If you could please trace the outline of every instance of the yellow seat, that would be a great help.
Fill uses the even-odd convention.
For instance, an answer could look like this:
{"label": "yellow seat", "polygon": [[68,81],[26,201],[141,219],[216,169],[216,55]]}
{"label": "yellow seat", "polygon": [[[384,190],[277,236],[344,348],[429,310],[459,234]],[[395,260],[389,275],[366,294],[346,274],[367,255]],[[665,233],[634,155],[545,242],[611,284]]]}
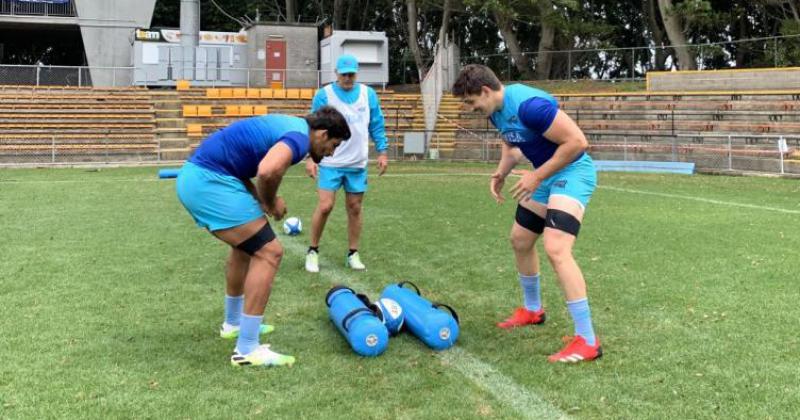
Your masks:
{"label": "yellow seat", "polygon": [[187,124],[186,126],[187,132],[187,136],[190,137],[202,137],[202,124]]}
{"label": "yellow seat", "polygon": [[246,91],[246,97],[250,99],[256,99],[260,98],[260,93],[259,89],[252,89],[248,88]]}
{"label": "yellow seat", "polygon": [[233,89],[227,88],[223,88],[225,89],[220,89],[220,98],[225,99],[233,98]]}
{"label": "yellow seat", "polygon": [[237,105],[226,105],[225,108],[225,116],[239,116],[239,106]]}
{"label": "yellow seat", "polygon": [[176,90],[181,91],[189,90],[191,85],[189,81],[187,80],[178,80],[176,83]]}
{"label": "yellow seat", "polygon": [[212,107],[209,105],[205,105],[201,106],[197,106],[197,116],[200,117],[211,117],[212,115]]}
{"label": "yellow seat", "polygon": [[300,99],[300,89],[286,89],[286,98],[289,99]]}
{"label": "yellow seat", "polygon": [[239,110],[239,115],[242,116],[253,116],[254,113],[253,106],[249,105],[240,105]]}
{"label": "yellow seat", "polygon": [[272,99],[273,97],[273,89],[269,88],[264,88],[260,89],[260,98],[265,99]]}
{"label": "yellow seat", "polygon": [[183,105],[183,117],[197,117],[198,115],[198,106],[187,105]]}
{"label": "yellow seat", "polygon": [[206,97],[211,98],[219,98],[220,96],[220,89],[212,88],[208,88],[206,91]]}
{"label": "yellow seat", "polygon": [[315,93],[314,89],[301,89],[300,95],[301,99],[313,99]]}
{"label": "yellow seat", "polygon": [[286,99],[286,93],[287,93],[285,89],[273,89],[273,98],[276,99]]}
{"label": "yellow seat", "polygon": [[241,88],[237,88],[233,89],[233,97],[239,99],[243,99],[247,97],[247,89]]}
{"label": "yellow seat", "polygon": [[257,105],[253,107],[253,114],[256,115],[264,115],[268,113],[268,107],[264,105]]}

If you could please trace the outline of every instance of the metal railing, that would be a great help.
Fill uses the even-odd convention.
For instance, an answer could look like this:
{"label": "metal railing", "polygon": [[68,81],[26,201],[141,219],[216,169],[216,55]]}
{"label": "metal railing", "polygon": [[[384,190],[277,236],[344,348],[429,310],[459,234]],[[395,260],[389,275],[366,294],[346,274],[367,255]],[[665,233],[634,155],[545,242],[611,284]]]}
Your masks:
{"label": "metal railing", "polygon": [[151,69],[140,67],[100,67],[78,66],[28,65],[0,65],[0,85],[60,86],[81,87],[114,87],[175,85],[176,80],[184,78],[197,79],[193,82],[193,86],[208,86],[269,87],[271,80],[267,77],[277,72],[281,73],[279,81],[287,88],[320,88],[320,71],[315,69],[298,69],[274,70],[247,68],[209,69],[189,68],[182,70],[176,66],[159,75]]}
{"label": "metal railing", "polygon": [[[749,135],[720,133],[696,135],[682,134],[640,134],[604,132],[587,132],[590,145],[590,153],[595,160],[694,162],[699,172],[782,174],[800,176],[800,159],[790,157],[800,151],[800,135]],[[16,138],[4,133],[0,139],[0,166],[44,166],[122,164],[155,164],[174,161],[174,154],[167,159],[158,139],[129,140],[113,138],[113,133],[91,140],[68,139],[57,135],[43,135],[39,138]],[[454,133],[387,128],[389,159],[403,161],[448,161],[497,162],[501,154],[501,140],[495,130],[458,130]],[[410,154],[404,152],[404,135],[408,132],[423,133],[426,139],[424,153]]]}
{"label": "metal railing", "polygon": [[58,1],[60,0],[41,1],[35,2],[12,0],[0,0],[0,15],[35,16],[72,17],[77,16],[75,10],[74,0]]}
{"label": "metal railing", "polygon": [[[626,132],[590,132],[586,133],[590,146],[590,155],[597,160],[693,162],[699,172],[760,173],[791,175],[800,175],[800,135],[790,134],[774,134],[768,135],[729,133],[699,134],[672,134],[666,133],[638,134]],[[396,160],[435,160],[496,162],[500,158],[502,140],[495,129],[459,129],[453,134],[420,130],[386,130],[390,140],[389,157]],[[425,153],[408,155],[403,152],[403,134],[407,131],[425,133],[427,140]]]}

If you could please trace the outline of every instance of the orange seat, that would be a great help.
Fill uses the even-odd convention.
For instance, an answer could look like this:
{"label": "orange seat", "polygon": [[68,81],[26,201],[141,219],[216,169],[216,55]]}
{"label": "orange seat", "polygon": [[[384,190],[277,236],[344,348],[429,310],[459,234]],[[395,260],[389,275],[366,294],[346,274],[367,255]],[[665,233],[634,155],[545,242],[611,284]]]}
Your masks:
{"label": "orange seat", "polygon": [[315,93],[314,89],[301,89],[300,96],[301,99],[313,99]]}
{"label": "orange seat", "polygon": [[219,98],[220,96],[220,89],[212,88],[208,88],[206,91],[206,97],[211,98]]}
{"label": "orange seat", "polygon": [[256,99],[260,98],[260,93],[259,89],[252,89],[248,88],[246,91],[246,97],[250,99]]}
{"label": "orange seat", "polygon": [[187,80],[178,80],[176,83],[176,90],[181,91],[189,90],[191,85],[189,81]]}
{"label": "orange seat", "polygon": [[212,107],[209,105],[204,105],[200,106],[197,106],[197,116],[200,117],[211,117],[212,115]]}
{"label": "orange seat", "polygon": [[241,88],[237,88],[233,89],[233,97],[239,99],[243,99],[247,97],[247,89]]}
{"label": "orange seat", "polygon": [[300,89],[286,89],[286,98],[289,99],[300,99]]}
{"label": "orange seat", "polygon": [[198,115],[198,107],[196,106],[188,105],[184,105],[183,108],[183,117],[197,117]]}
{"label": "orange seat", "polygon": [[202,137],[202,124],[187,124],[186,126],[187,132],[187,136],[190,137]]}
{"label": "orange seat", "polygon": [[226,105],[225,108],[225,116],[239,116],[239,106],[237,105]]}
{"label": "orange seat", "polygon": [[256,115],[264,115],[268,113],[268,107],[264,105],[257,105],[253,107],[253,114]]}
{"label": "orange seat", "polygon": [[273,98],[278,99],[286,99],[287,96],[286,95],[287,93],[285,89],[273,89]]}
{"label": "orange seat", "polygon": [[242,116],[253,116],[254,113],[253,106],[249,105],[240,105],[239,108],[239,115]]}
{"label": "orange seat", "polygon": [[227,88],[223,88],[225,89],[220,89],[220,95],[219,97],[223,99],[233,98],[233,89]]}
{"label": "orange seat", "polygon": [[264,88],[260,89],[260,98],[265,99],[272,99],[273,97],[273,89],[269,88]]}

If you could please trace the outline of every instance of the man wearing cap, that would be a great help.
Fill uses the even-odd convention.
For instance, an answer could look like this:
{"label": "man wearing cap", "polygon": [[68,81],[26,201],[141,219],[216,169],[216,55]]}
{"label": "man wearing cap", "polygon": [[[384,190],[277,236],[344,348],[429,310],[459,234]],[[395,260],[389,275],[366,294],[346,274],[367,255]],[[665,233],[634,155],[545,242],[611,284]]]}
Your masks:
{"label": "man wearing cap", "polygon": [[351,132],[350,140],[339,146],[333,155],[325,158],[318,165],[311,159],[306,159],[306,171],[309,176],[317,180],[319,201],[312,218],[311,241],[306,258],[305,267],[308,272],[315,273],[319,272],[319,243],[327,220],[334,206],[336,193],[340,188],[344,187],[348,227],[349,250],[345,262],[346,266],[354,270],[366,270],[365,266],[361,260],[358,250],[359,241],[362,228],[362,206],[364,194],[367,188],[368,137],[373,139],[377,153],[377,167],[381,176],[388,167],[387,144],[383,115],[377,93],[370,87],[356,82],[358,63],[356,57],[349,55],[341,55],[336,62],[337,81],[318,90],[312,102],[312,112],[326,105],[332,106],[345,116]]}

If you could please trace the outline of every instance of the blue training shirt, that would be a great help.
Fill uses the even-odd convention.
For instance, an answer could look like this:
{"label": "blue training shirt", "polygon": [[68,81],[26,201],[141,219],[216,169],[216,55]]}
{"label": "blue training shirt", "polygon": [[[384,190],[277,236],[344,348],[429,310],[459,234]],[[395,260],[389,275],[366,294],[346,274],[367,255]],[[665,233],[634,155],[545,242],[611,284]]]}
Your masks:
{"label": "blue training shirt", "polygon": [[[544,91],[521,84],[513,84],[505,87],[502,109],[495,112],[490,116],[490,120],[499,131],[507,144],[519,148],[525,157],[531,161],[534,167],[539,167],[552,157],[559,145],[544,137],[544,133],[549,129],[558,112],[558,104],[555,98]],[[584,155],[581,153],[575,160],[579,159]]]}
{"label": "blue training shirt", "polygon": [[[376,151],[381,152],[386,151],[388,147],[388,143],[385,131],[385,120],[380,105],[379,99],[375,90],[368,86],[362,85],[369,91],[367,92],[370,111],[370,119],[368,127],[370,136],[375,144]],[[361,84],[356,84],[354,88],[347,92],[339,86],[337,82],[332,83],[334,91],[340,100],[348,104],[353,104],[358,100],[360,93],[360,88]],[[320,108],[328,104],[327,94],[325,89],[318,89],[312,101],[311,113],[315,112]]]}
{"label": "blue training shirt", "polygon": [[270,149],[280,141],[286,144],[292,149],[292,165],[300,162],[308,152],[310,146],[308,125],[304,118],[275,114],[248,118],[237,121],[213,133],[205,140],[201,144],[188,161],[213,171],[241,179],[250,179],[257,175],[258,165]]}

